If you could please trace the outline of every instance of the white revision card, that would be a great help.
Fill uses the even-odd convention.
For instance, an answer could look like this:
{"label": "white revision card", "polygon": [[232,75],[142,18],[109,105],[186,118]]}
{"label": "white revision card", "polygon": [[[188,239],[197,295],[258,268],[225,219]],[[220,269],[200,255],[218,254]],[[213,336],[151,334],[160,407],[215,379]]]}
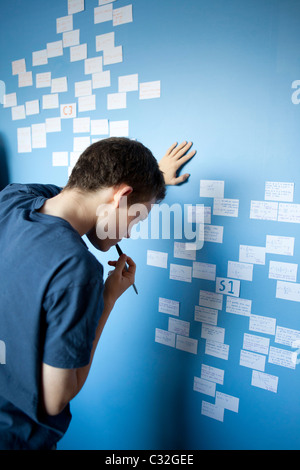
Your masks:
{"label": "white revision card", "polygon": [[267,220],[276,221],[278,216],[278,203],[276,202],[258,201],[251,201],[250,210],[250,219]]}
{"label": "white revision card", "polygon": [[85,59],[84,64],[84,71],[85,75],[102,72],[102,57],[92,57],[89,59]]}
{"label": "white revision card", "polygon": [[110,74],[110,70],[108,70],[106,71],[94,73],[92,75],[92,88],[94,89],[106,87],[110,87],[111,83]]}
{"label": "white revision card", "polygon": [[174,333],[157,328],[155,330],[155,342],[166,345],[166,346],[175,347],[175,337],[176,335]]}
{"label": "white revision card", "polygon": [[198,340],[177,334],[176,337],[176,349],[179,349],[193,354],[197,354]]}
{"label": "white revision card", "polygon": [[[115,33],[113,32],[109,32],[111,33],[107,33],[99,35],[96,36],[96,52],[103,51],[106,49],[111,49],[115,47]],[[118,90],[121,91],[126,91],[124,90]]]}
{"label": "white revision card", "polygon": [[138,89],[138,74],[132,74],[130,75],[122,76],[118,77],[118,91],[120,92],[124,92],[137,91]]}
{"label": "white revision card", "polygon": [[293,202],[294,187],[294,183],[282,182],[266,182],[265,185],[265,200],[278,201],[289,202]]}
{"label": "white revision card", "polygon": [[216,405],[237,413],[238,413],[239,405],[239,398],[217,391],[216,394],[216,398],[215,403]]}
{"label": "white revision card", "polygon": [[109,130],[110,137],[115,136],[117,136],[122,137],[120,136],[128,137],[129,133],[129,121],[127,120],[123,120],[121,121],[111,121],[109,122],[109,126],[110,132]]}
{"label": "white revision card", "polygon": [[87,57],[87,44],[81,44],[79,45],[70,47],[70,62],[80,61],[81,60],[85,60]]}
{"label": "white revision card", "polygon": [[91,120],[91,135],[105,135],[109,133],[108,119],[98,119],[96,120]]}
{"label": "white revision card", "polygon": [[94,8],[94,24],[103,23],[101,22],[111,21],[113,18],[113,7],[112,3],[105,5]]}
{"label": "white revision card", "polygon": [[21,106],[16,106],[11,108],[12,120],[17,120],[24,119],[26,118],[25,107],[24,105],[19,105]]}
{"label": "white revision card", "polygon": [[252,331],[258,332],[271,335],[275,335],[276,320],[275,318],[258,315],[251,314],[249,320],[249,330]]}
{"label": "white revision card", "polygon": [[148,99],[159,98],[161,94],[161,82],[159,81],[151,81],[153,82],[148,82],[140,83],[139,94],[139,98],[140,100],[144,99]]}
{"label": "white revision card", "polygon": [[52,43],[47,43],[47,54],[48,58],[58,57],[59,56],[63,56],[63,47],[62,40],[58,40],[60,41],[50,42]]}
{"label": "white revision card", "polygon": [[202,322],[201,337],[208,340],[217,342],[224,343],[225,333],[225,328],[223,328],[216,326],[203,323]]}
{"label": "white revision card", "polygon": [[186,266],[175,264],[170,264],[170,279],[187,282],[191,282],[192,280],[192,268],[188,266]]}
{"label": "white revision card", "polygon": [[226,312],[236,314],[247,316],[251,315],[251,311],[252,301],[248,299],[236,298],[229,296],[227,297],[226,306]]}
{"label": "white revision card", "polygon": [[207,402],[203,400],[202,402],[201,413],[203,415],[219,421],[223,422],[224,418],[224,408],[214,404]]}
{"label": "white revision card", "polygon": [[179,316],[179,302],[174,300],[163,298],[159,297],[159,312],[177,316]]}
{"label": "white revision card", "polygon": [[115,109],[122,109],[126,108],[126,93],[113,93],[107,95],[107,108],[108,110]]}
{"label": "white revision card", "polygon": [[83,118],[74,118],[73,121],[73,133],[89,133],[90,131],[90,117],[85,117]]}
{"label": "white revision card", "polygon": [[270,341],[269,338],[266,338],[261,336],[244,333],[243,345],[243,349],[244,349],[262,354],[268,354]]}
{"label": "white revision card", "polygon": [[13,107],[17,106],[17,98],[16,93],[12,93],[8,94],[5,94],[3,98],[3,107],[5,108],[9,107]]}
{"label": "white revision card", "polygon": [[54,93],[56,94],[51,94],[43,95],[42,98],[42,108],[45,109],[55,109],[59,107],[59,99],[58,94]]}
{"label": "white revision card", "polygon": [[122,46],[116,46],[118,47],[113,47],[104,49],[103,54],[103,65],[109,65],[122,62],[123,60],[123,51]]}
{"label": "white revision card", "polygon": [[286,281],[296,282],[297,278],[297,274],[298,264],[281,262],[271,260],[269,266],[269,278],[272,279],[277,279],[281,280]]}
{"label": "white revision card", "polygon": [[228,261],[228,265],[227,276],[230,278],[234,278],[242,280],[252,281],[253,277],[253,264],[237,262],[233,261]]}
{"label": "white revision card", "polygon": [[278,377],[273,375],[267,374],[266,373],[255,370],[252,371],[252,376],[251,385],[269,391],[276,393],[277,393],[278,383]]}
{"label": "white revision card", "polygon": [[278,221],[281,222],[300,223],[300,204],[283,203],[279,203],[278,216]]}
{"label": "white revision card", "polygon": [[284,349],[273,347],[271,345],[269,353],[268,362],[273,364],[292,369],[295,369],[296,365],[295,361],[293,359],[293,351],[291,351]]}
{"label": "white revision card", "polygon": [[34,85],[33,84],[32,73],[30,70],[29,72],[25,72],[18,74],[18,86],[21,87],[25,87]]}
{"label": "white revision card", "polygon": [[264,265],[265,263],[265,247],[251,246],[244,245],[240,245],[239,250],[239,260],[240,262],[244,262],[252,264],[259,264]]}
{"label": "white revision card", "polygon": [[19,153],[27,153],[32,151],[31,142],[31,127],[24,127],[22,128],[18,128],[17,131],[18,152]]}
{"label": "white revision card", "polygon": [[76,46],[80,44],[80,30],[78,29],[76,30],[74,30],[66,32],[63,33],[63,46],[64,48],[69,47]]}
{"label": "white revision card", "polygon": [[239,365],[253,369],[259,370],[263,372],[264,372],[265,368],[265,366],[266,356],[252,352],[241,350],[240,359]]}
{"label": "white revision card", "polygon": [[18,59],[20,60],[13,61],[12,64],[12,75],[19,75],[17,74],[22,73],[26,72],[26,64],[25,59]]}
{"label": "white revision card", "polygon": [[195,223],[200,223],[211,224],[211,207],[209,206],[205,206],[202,204],[197,204],[196,206],[188,205],[188,210],[187,221],[190,223],[197,222]]}
{"label": "white revision card", "polygon": [[73,28],[73,17],[72,15],[68,15],[68,16],[61,17],[56,19],[56,32],[57,34],[72,30]]}
{"label": "white revision card", "polygon": [[46,126],[45,122],[40,124],[34,124],[31,126],[32,130],[32,148],[46,148]]}
{"label": "white revision card", "polygon": [[90,138],[89,136],[85,136],[83,137],[74,137],[73,140],[73,151],[76,152],[83,152],[90,144]]}
{"label": "white revision card", "polygon": [[192,260],[195,260],[196,258],[196,251],[194,250],[190,250],[186,249],[186,243],[176,242],[174,242],[174,257],[177,258]]}
{"label": "white revision card", "polygon": [[195,376],[194,379],[193,390],[198,392],[204,394],[214,397],[216,392],[216,383]]}
{"label": "white revision card", "polygon": [[68,152],[53,152],[52,155],[52,165],[55,166],[68,166]]}
{"label": "white revision card", "polygon": [[51,72],[43,72],[45,73],[40,73],[36,74],[36,88],[40,88],[51,87]]}
{"label": "white revision card", "polygon": [[84,0],[68,0],[68,13],[69,15],[74,14],[79,12],[84,11]]}
{"label": "white revision card", "polygon": [[225,198],[224,197],[224,181],[212,180],[200,180],[200,197]]}
{"label": "white revision card", "polygon": [[276,330],[275,341],[277,343],[285,345],[292,347],[294,342],[297,341],[297,344],[300,340],[300,331],[288,328],[277,326]]}
{"label": "white revision card", "polygon": [[295,238],[293,237],[277,236],[267,235],[266,238],[266,253],[269,253],[289,256],[293,256],[294,254],[294,246]]}
{"label": "white revision card", "polygon": [[84,80],[86,81],[75,82],[75,97],[87,96],[92,94],[92,81],[90,80]]}
{"label": "white revision card", "polygon": [[203,364],[201,366],[201,378],[208,380],[212,382],[215,382],[221,385],[223,385],[224,381],[224,370],[210,366]]}
{"label": "white revision card", "polygon": [[48,60],[47,49],[42,50],[36,51],[32,53],[32,65],[35,66],[43,65],[48,64]]}
{"label": "white revision card", "polygon": [[223,226],[209,225],[204,225],[204,241],[211,242],[219,243],[223,243],[223,231],[224,227]]}
{"label": "white revision card", "polygon": [[102,57],[92,57],[94,58],[89,58],[85,59],[84,64],[85,75],[86,74],[91,74],[98,73],[102,72]]}
{"label": "white revision card", "polygon": [[208,324],[217,325],[218,311],[217,309],[213,309],[206,307],[196,305],[195,308],[194,320],[200,322],[202,322]]}
{"label": "white revision card", "polygon": [[223,299],[223,295],[221,294],[216,293],[208,291],[200,290],[199,297],[199,305],[219,310],[222,310]]}
{"label": "white revision card", "polygon": [[52,79],[51,86],[51,93],[66,92],[68,91],[67,81],[67,77],[59,77],[61,78]]}
{"label": "white revision card", "polygon": [[147,265],[163,268],[167,268],[168,254],[169,253],[160,252],[151,250],[147,250]]}
{"label": "white revision card", "polygon": [[87,96],[82,96],[78,98],[78,110],[79,112],[83,112],[93,110],[97,109],[96,108],[96,96],[94,95],[89,95]]}
{"label": "white revision card", "polygon": [[45,122],[46,124],[46,131],[47,133],[52,132],[60,132],[61,130],[61,119],[60,117],[56,117],[54,118],[46,118]]}
{"label": "white revision card", "polygon": [[181,320],[171,317],[169,317],[168,326],[168,331],[170,331],[177,334],[185,336],[189,336],[190,327],[190,323],[186,321]]}
{"label": "white revision card", "polygon": [[210,280],[214,281],[216,277],[216,266],[215,264],[211,264],[199,262],[194,261],[196,262],[193,262],[193,272],[192,276],[195,278]]}
{"label": "white revision card", "polygon": [[129,5],[119,8],[113,10],[113,26],[117,26],[123,24],[128,23],[133,21],[132,10],[132,5]]}
{"label": "white revision card", "polygon": [[26,116],[32,115],[39,114],[40,110],[39,109],[39,100],[32,100],[34,101],[29,101],[25,102]]}
{"label": "white revision card", "polygon": [[224,216],[234,217],[238,217],[239,201],[238,199],[237,199],[236,199],[214,198],[213,205],[213,215]]}
{"label": "white revision card", "polygon": [[277,281],[276,292],[276,298],[277,298],[299,302],[300,302],[300,284],[298,283],[293,283],[279,280]]}
{"label": "white revision card", "polygon": [[205,354],[220,358],[224,360],[228,360],[229,352],[229,345],[216,341],[206,340],[205,349]]}

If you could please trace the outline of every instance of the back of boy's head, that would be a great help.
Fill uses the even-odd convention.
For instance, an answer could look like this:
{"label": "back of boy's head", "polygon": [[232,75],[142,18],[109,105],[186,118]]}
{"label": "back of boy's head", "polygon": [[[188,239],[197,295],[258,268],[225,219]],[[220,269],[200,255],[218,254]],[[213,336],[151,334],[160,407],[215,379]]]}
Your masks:
{"label": "back of boy's head", "polygon": [[133,188],[133,191],[128,198],[128,202],[132,203],[149,201],[153,199],[158,202],[164,199],[166,191],[163,174],[160,170],[157,161],[149,149],[141,143],[137,141],[122,137],[110,137],[112,138],[103,139],[91,145],[81,154],[72,171],[65,189],[71,189],[76,188],[82,191],[96,191],[100,189],[119,185],[123,183],[127,184]]}

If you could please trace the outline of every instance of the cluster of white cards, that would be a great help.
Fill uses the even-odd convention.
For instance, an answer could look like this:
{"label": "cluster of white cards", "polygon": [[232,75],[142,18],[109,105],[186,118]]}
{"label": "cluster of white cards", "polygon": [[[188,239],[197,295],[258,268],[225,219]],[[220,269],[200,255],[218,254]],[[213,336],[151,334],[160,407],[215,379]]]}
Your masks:
{"label": "cluster of white cards", "polygon": [[[279,299],[300,302],[300,283],[297,283],[298,269],[297,263],[287,261],[287,257],[294,257],[295,238],[284,235],[267,234],[263,246],[240,244],[238,248],[238,259],[227,261],[227,277],[218,276],[218,264],[200,261],[199,250],[187,250],[188,244],[174,240],[172,261],[168,252],[147,250],[147,265],[168,270],[170,280],[191,283],[196,279],[212,281],[215,289],[209,290],[200,289],[198,305],[194,307],[194,321],[202,323],[200,341],[205,341],[204,357],[216,358],[217,362],[230,360],[230,345],[226,338],[226,329],[218,325],[219,312],[247,317],[248,331],[241,332],[241,347],[239,351],[239,366],[250,369],[252,373],[248,383],[252,386],[270,392],[277,393],[278,389],[279,376],[268,373],[268,366],[278,366],[278,375],[281,368],[295,369],[297,357],[296,347],[300,348],[300,330],[277,325],[275,314],[271,316],[258,314],[252,311],[252,300],[240,296],[243,282],[252,282],[255,275],[255,270],[268,263],[268,272],[266,282],[276,281],[275,297]],[[212,198],[212,205],[196,205],[188,207],[188,222],[204,225],[204,242],[223,243],[223,225],[212,225],[212,216],[238,217],[239,200],[224,198],[225,182],[217,180],[200,180],[200,198]],[[200,377],[194,376],[193,390],[207,397],[202,400],[201,414],[219,421],[224,421],[224,409],[239,413],[239,397],[223,393],[225,369],[202,363]],[[265,182],[265,202],[251,201],[251,219],[283,221],[281,202],[285,205],[286,214],[285,222],[296,222],[293,183]],[[197,339],[190,337],[191,323],[179,318],[179,300],[160,298],[158,311],[169,315],[168,328],[164,330],[157,328],[155,332],[155,342],[197,354]],[[287,215],[288,210],[293,212],[293,218]],[[274,203],[277,207],[275,215]],[[280,255],[285,257],[280,261]],[[279,217],[277,211],[280,207]],[[209,397],[215,398],[213,402]]]}
{"label": "cluster of white cards", "polygon": [[[63,132],[61,119],[73,119],[73,140],[68,143],[64,149],[58,149],[52,155],[52,165],[67,166],[71,172],[73,159],[72,152],[80,152],[94,142],[102,138],[118,136],[129,137],[129,121],[125,119],[121,120],[107,119],[106,112],[127,108],[127,94],[136,92],[139,100],[159,98],[161,93],[161,84],[160,80],[144,82],[139,80],[138,73],[117,76],[117,89],[107,93],[108,88],[112,88],[111,65],[123,63],[123,46],[115,43],[118,27],[133,22],[133,13],[132,4],[118,7],[117,0],[98,0],[98,4],[93,11],[94,29],[99,24],[110,22],[114,31],[103,34],[95,33],[95,56],[90,56],[88,44],[80,42],[80,29],[76,28],[76,14],[84,11],[87,6],[83,0],[67,0],[67,15],[56,19],[55,32],[59,37],[46,44],[44,48],[32,52],[32,68],[28,71],[25,58],[12,61],[12,75],[17,77],[18,94],[16,91],[4,94],[4,107],[10,108],[12,121],[29,121],[32,115],[43,115],[42,123],[34,125],[29,123],[25,126],[17,128],[18,153],[29,153],[36,149],[47,148],[48,133]],[[63,56],[66,73],[62,76],[54,76],[50,66],[54,59],[59,60]],[[81,62],[83,75],[74,80],[71,70],[65,67],[68,59],[70,63]],[[22,91],[24,87],[32,87],[32,99],[22,100]],[[72,92],[74,100],[65,99],[66,92]],[[95,121],[107,121],[107,125],[97,125]],[[87,119],[81,119],[82,113],[90,115]],[[45,120],[44,116],[48,112],[52,114]],[[51,110],[58,110],[55,118]],[[34,73],[37,66],[40,71]],[[95,113],[101,109],[100,114]]]}
{"label": "cluster of white cards", "polygon": [[197,354],[198,344],[198,340],[190,337],[190,322],[185,321],[174,317],[179,317],[180,309],[180,302],[171,299],[159,298],[159,303],[158,308],[159,312],[165,313],[171,315],[168,319],[168,329],[166,330],[158,328],[155,329],[155,342],[171,347],[193,354]]}

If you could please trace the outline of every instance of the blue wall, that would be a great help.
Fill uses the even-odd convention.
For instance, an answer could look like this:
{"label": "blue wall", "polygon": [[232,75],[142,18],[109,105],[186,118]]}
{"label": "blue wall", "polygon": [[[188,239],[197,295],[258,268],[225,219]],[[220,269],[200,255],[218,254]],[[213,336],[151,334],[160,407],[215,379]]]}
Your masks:
{"label": "blue wall", "polygon": [[[199,196],[200,180],[220,180],[225,182],[224,198],[239,199],[238,217],[212,215],[211,224],[224,227],[223,243],[205,242],[203,249],[197,252],[197,262],[216,264],[216,276],[226,278],[228,261],[239,261],[239,245],[266,247],[266,235],[291,237],[295,239],[294,256],[266,253],[266,264],[253,264],[253,281],[240,280],[240,298],[252,300],[251,314],[274,318],[278,327],[300,330],[299,301],[276,298],[276,279],[269,279],[269,261],[276,261],[297,264],[300,256],[300,236],[298,223],[250,219],[250,201],[264,201],[266,181],[295,183],[293,204],[300,204],[299,177],[300,110],[291,84],[300,78],[299,60],[300,56],[300,3],[292,0],[213,0],[209,2],[202,0],[175,1],[141,0],[133,2],[133,22],[114,27],[111,21],[94,25],[93,14],[97,0],[85,0],[85,11],[74,14],[74,29],[80,29],[80,42],[88,44],[88,57],[95,57],[95,36],[115,30],[115,44],[123,46],[124,62],[105,67],[111,70],[111,88],[96,90],[97,110],[81,114],[92,119],[129,120],[129,135],[148,145],[159,160],[173,141],[192,140],[198,153],[185,168],[192,174],[187,184],[169,188],[165,203],[204,204],[213,208],[213,199]],[[223,309],[219,310],[217,326],[225,329],[224,343],[230,346],[228,360],[205,354],[206,339],[202,338],[202,323],[194,320],[194,311],[199,302],[199,289],[215,292],[216,282],[194,278],[190,283],[169,279],[170,262],[192,267],[192,262],[173,257],[174,240],[127,240],[122,242],[123,249],[137,261],[136,284],[140,292],[137,297],[131,288],[118,302],[107,324],[96,353],[92,369],[83,390],[72,402],[73,419],[69,429],[59,445],[59,449],[298,449],[300,440],[299,366],[292,368],[271,363],[267,352],[264,373],[278,378],[277,392],[251,385],[252,369],[239,364],[245,333],[270,339],[270,347],[293,351],[289,344],[282,345],[274,334],[249,331],[249,317],[226,312],[226,295],[223,296]],[[56,32],[56,18],[67,15],[67,1],[33,0],[1,0],[2,27],[0,32],[1,50],[0,79],[6,83],[6,93],[17,93],[18,105],[34,99],[41,100],[45,90],[32,87],[18,88],[17,77],[11,74],[11,62],[23,58],[33,74],[51,70],[53,78],[68,76],[68,91],[60,95],[60,103],[75,102],[74,83],[85,79],[82,62],[69,63],[69,50],[61,57],[49,59],[48,65],[32,67],[31,54],[61,37]],[[37,182],[64,185],[67,179],[68,167],[52,167],[52,151],[72,151],[73,141],[72,119],[62,121],[62,133],[47,134],[47,148],[21,154],[17,152],[17,128],[31,125],[59,115],[59,110],[41,110],[40,114],[18,121],[11,121],[11,109],[0,107],[1,179],[11,182]],[[155,342],[155,328],[168,330],[168,315],[158,311],[159,297],[180,301],[180,319],[190,323],[190,337],[198,340],[197,355]],[[216,391],[239,399],[238,412],[225,409],[222,421],[203,414],[203,401],[214,405],[216,397],[193,390],[194,377],[201,377],[202,364],[224,370],[224,384],[216,384]],[[118,92],[118,76],[139,73],[139,82],[161,81],[160,99],[139,100],[138,92],[127,93],[127,109],[106,110],[106,94]],[[147,266],[147,249],[168,253],[168,269]],[[116,252],[105,254],[95,253],[107,269],[107,260],[116,258]],[[129,0],[115,0],[113,9],[130,4]],[[299,274],[293,284],[300,282]]]}

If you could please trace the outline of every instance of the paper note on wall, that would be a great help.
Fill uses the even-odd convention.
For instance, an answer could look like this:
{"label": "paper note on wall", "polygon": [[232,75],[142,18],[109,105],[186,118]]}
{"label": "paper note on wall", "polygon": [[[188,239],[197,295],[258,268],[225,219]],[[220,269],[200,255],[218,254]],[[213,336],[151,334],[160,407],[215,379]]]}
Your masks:
{"label": "paper note on wall", "polygon": [[147,250],[147,265],[152,266],[163,268],[167,269],[168,253],[160,252],[152,250]]}
{"label": "paper note on wall", "polygon": [[265,200],[279,201],[288,202],[293,202],[294,188],[294,183],[282,182],[266,182],[265,185]]}
{"label": "paper note on wall", "polygon": [[31,127],[24,127],[22,128],[18,128],[17,131],[18,152],[19,153],[27,153],[32,151],[31,142]]}

